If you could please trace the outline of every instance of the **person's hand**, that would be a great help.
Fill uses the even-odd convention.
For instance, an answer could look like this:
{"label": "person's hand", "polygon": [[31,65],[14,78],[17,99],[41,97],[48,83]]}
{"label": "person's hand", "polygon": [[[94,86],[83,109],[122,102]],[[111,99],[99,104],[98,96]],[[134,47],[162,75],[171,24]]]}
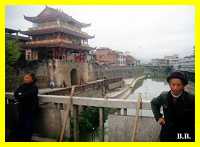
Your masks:
{"label": "person's hand", "polygon": [[159,117],[158,123],[161,125],[165,125],[165,120],[162,116],[160,119]]}

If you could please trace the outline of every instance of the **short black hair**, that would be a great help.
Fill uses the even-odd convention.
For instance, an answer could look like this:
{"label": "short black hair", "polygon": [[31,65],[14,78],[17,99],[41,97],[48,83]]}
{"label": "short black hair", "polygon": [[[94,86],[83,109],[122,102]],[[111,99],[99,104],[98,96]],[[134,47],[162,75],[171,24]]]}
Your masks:
{"label": "short black hair", "polygon": [[30,72],[28,73],[26,73],[26,75],[30,75],[32,77],[33,83],[36,83],[37,79],[34,73]]}

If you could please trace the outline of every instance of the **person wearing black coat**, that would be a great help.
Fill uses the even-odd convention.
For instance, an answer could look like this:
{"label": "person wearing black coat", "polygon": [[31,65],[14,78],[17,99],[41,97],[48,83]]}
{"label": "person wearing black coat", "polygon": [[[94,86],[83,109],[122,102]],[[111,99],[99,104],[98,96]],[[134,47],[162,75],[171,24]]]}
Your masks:
{"label": "person wearing black coat", "polygon": [[38,89],[36,85],[35,86],[36,79],[34,74],[33,73],[29,73],[24,76],[24,81],[22,85],[21,84],[14,93],[14,97],[16,101],[18,110],[18,122],[15,134],[15,136],[13,139],[13,140],[22,142],[26,142],[31,141],[34,125],[34,121],[36,117],[38,110]]}
{"label": "person wearing black coat", "polygon": [[[166,92],[162,92],[159,96],[155,98],[151,101],[151,105],[154,116],[156,120],[161,125],[160,140],[162,142],[186,142],[186,141],[190,142],[195,141],[195,108],[194,95],[191,94],[185,91],[184,92],[184,88],[188,83],[188,81],[186,77],[183,73],[179,71],[174,71],[167,79],[170,87],[170,91]],[[160,110],[161,106],[163,109],[163,115]]]}

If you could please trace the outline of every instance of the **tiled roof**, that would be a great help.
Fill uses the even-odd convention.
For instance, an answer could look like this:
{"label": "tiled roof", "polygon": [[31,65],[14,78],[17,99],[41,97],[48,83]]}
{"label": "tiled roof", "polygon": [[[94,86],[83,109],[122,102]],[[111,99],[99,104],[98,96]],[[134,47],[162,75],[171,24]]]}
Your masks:
{"label": "tiled roof", "polygon": [[67,14],[57,9],[56,9],[46,6],[44,10],[38,15],[34,17],[32,17],[24,16],[25,19],[34,23],[38,23],[42,22],[49,21],[57,20],[58,18],[64,21],[71,22],[75,24],[76,26],[81,27],[86,27],[91,25],[89,24],[83,23],[78,21]]}

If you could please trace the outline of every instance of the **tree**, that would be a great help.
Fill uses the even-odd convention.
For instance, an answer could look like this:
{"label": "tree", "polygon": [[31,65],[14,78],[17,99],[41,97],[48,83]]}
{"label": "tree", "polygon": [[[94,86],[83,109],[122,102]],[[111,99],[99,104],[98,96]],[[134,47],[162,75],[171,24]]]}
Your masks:
{"label": "tree", "polygon": [[6,68],[6,90],[14,90],[12,89],[16,86],[14,85],[12,84],[16,84],[17,80],[19,80],[19,78],[17,78],[14,76],[15,66],[21,55],[19,42],[16,40],[6,40],[6,52],[5,50],[6,54],[6,66],[5,64]]}
{"label": "tree", "polygon": [[13,67],[16,62],[17,62],[21,55],[19,43],[17,40],[7,40],[6,43],[6,65],[9,66]]}

